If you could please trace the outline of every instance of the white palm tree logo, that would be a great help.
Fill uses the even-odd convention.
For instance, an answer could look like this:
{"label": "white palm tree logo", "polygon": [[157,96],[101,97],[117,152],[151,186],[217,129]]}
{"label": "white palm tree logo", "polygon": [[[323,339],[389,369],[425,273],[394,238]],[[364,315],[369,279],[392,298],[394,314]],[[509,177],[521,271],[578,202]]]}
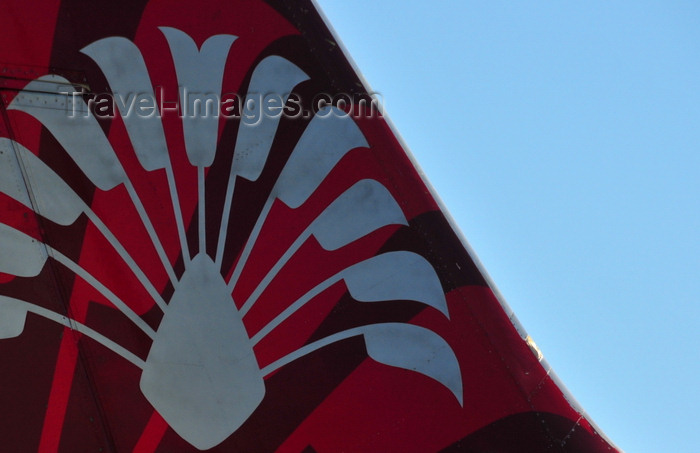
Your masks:
{"label": "white palm tree logo", "polygon": [[[107,192],[122,184],[135,207],[175,291],[167,302],[140,268],[128,250],[97,215],[48,165],[19,143],[8,138],[0,138],[0,190],[43,217],[62,225],[71,225],[84,213],[119,255],[165,315],[155,331],[107,286],[57,249],[7,225],[0,224],[0,272],[20,277],[36,277],[49,260],[61,263],[103,295],[153,340],[146,361],[88,326],[27,301],[0,295],[0,339],[21,336],[29,312],[72,328],[106,346],[142,370],[140,384],[144,396],[179,435],[199,450],[216,446],[237,430],[254,412],[265,396],[265,377],[286,364],[337,341],[358,336],[363,337],[369,357],[385,365],[412,370],[440,382],[462,405],[462,381],[458,362],[448,342],[429,329],[406,323],[371,324],[343,331],[311,343],[261,369],[252,348],[311,299],[342,280],[355,301],[415,300],[449,315],[444,294],[434,269],[421,255],[406,251],[388,252],[358,262],[308,290],[259,331],[249,335],[244,321],[247,312],[306,240],[313,236],[325,250],[334,251],[387,225],[408,223],[401,209],[387,189],[376,180],[362,179],[328,205],[278,260],[245,301],[233,302],[232,294],[276,199],[293,209],[302,206],[346,153],[355,148],[368,148],[367,141],[351,117],[339,114],[323,118],[321,113],[343,113],[329,106],[310,121],[278,178],[237,261],[230,279],[221,273],[236,178],[256,181],[264,168],[278,128],[279,117],[263,117],[257,125],[240,124],[224,204],[216,256],[206,254],[204,170],[212,164],[216,153],[218,121],[212,118],[182,117],[188,162],[198,169],[199,253],[190,255],[173,170],[160,117],[122,116],[138,161],[146,171],[165,170],[185,267],[184,273],[178,278],[138,194],[94,116],[69,118],[61,108],[47,108],[30,93],[42,92],[44,100],[63,107],[85,109],[84,100],[59,94],[72,84],[68,80],[52,74],[32,81],[15,98],[9,108],[29,113],[46,127],[96,187]],[[176,68],[179,86],[203,93],[221,93],[225,62],[236,36],[216,34],[199,47],[183,31],[163,27]],[[99,65],[114,93],[154,93],[142,53],[130,40],[112,36],[94,43],[81,50]],[[289,61],[279,56],[269,56],[256,65],[247,93],[289,93],[308,76]]]}

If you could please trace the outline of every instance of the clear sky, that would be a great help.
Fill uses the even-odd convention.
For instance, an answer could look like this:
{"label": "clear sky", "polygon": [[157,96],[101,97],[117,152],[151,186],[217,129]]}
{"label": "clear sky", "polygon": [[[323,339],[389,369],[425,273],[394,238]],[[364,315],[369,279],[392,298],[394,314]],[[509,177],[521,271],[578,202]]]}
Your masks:
{"label": "clear sky", "polygon": [[472,1],[317,0],[372,88],[383,96],[387,113],[506,299],[566,386],[598,425],[619,447],[628,452],[700,452],[700,378],[700,78],[700,1]]}

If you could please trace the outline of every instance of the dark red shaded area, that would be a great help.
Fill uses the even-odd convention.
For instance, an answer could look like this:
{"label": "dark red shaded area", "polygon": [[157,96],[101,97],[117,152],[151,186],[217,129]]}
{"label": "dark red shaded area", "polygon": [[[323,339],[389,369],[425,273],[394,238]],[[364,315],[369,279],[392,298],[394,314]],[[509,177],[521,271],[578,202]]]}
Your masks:
{"label": "dark red shaded area", "polygon": [[1,340],[0,353],[0,362],[3,370],[0,374],[0,406],[4,412],[0,429],[2,436],[2,448],[8,451],[37,451],[43,424],[46,404],[53,376],[53,368],[59,340],[63,332],[63,327],[44,319],[29,315],[23,335],[12,339]]}
{"label": "dark red shaded area", "polygon": [[441,453],[483,453],[487,452],[510,453],[540,452],[563,453],[578,453],[615,451],[601,436],[596,433],[588,431],[573,421],[555,414],[536,412],[527,412],[506,417],[491,424],[475,432],[442,450]]}

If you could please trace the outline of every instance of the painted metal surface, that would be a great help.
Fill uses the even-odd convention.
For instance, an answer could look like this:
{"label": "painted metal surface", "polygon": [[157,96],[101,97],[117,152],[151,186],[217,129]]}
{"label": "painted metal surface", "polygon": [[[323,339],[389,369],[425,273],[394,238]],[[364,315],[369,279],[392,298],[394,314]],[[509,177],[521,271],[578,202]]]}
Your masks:
{"label": "painted metal surface", "polygon": [[563,392],[511,320],[448,220],[312,3],[252,0],[194,2],[43,0],[30,9],[17,0],[6,0],[0,22],[0,273],[0,397],[5,416],[0,435],[6,451],[76,452],[87,451],[181,452],[204,450],[228,452],[446,451],[617,451]]}

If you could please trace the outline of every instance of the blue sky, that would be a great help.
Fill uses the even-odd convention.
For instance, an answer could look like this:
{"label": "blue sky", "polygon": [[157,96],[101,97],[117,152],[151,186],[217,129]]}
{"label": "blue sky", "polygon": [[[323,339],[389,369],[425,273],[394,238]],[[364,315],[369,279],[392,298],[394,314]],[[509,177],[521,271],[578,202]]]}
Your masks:
{"label": "blue sky", "polygon": [[700,3],[692,1],[484,2],[429,2],[381,0],[317,0],[373,90],[381,93],[389,116],[506,299],[566,386],[598,425],[619,447],[628,452],[697,452],[700,448],[700,432],[695,414],[700,403],[700,201]]}

